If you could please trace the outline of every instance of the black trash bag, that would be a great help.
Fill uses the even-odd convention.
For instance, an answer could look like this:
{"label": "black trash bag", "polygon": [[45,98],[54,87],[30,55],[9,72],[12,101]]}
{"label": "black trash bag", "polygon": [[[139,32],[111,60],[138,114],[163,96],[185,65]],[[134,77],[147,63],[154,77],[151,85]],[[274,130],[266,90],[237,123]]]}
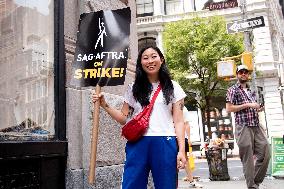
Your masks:
{"label": "black trash bag", "polygon": [[209,169],[209,179],[212,181],[225,181],[230,180],[230,177],[228,173],[227,158],[227,153],[228,149],[224,148],[209,148],[209,149],[205,151]]}

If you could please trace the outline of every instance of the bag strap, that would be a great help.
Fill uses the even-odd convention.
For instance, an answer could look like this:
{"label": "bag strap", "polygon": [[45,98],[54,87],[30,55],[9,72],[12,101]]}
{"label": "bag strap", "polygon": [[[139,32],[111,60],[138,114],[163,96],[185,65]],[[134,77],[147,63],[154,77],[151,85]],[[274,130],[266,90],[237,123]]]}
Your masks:
{"label": "bag strap", "polygon": [[159,83],[157,88],[151,100],[150,104],[153,106],[156,99],[161,89],[160,84],[161,83]]}
{"label": "bag strap", "polygon": [[155,101],[161,89],[160,84],[159,84],[151,100],[150,104],[145,107],[144,109],[148,109],[148,110],[145,116],[148,117],[150,117],[150,115],[152,111]]}

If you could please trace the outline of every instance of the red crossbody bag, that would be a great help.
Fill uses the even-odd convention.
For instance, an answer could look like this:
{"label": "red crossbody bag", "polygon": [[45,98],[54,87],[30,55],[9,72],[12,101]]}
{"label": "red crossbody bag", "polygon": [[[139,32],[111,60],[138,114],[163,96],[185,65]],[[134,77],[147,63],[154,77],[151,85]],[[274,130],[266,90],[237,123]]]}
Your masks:
{"label": "red crossbody bag", "polygon": [[143,135],[147,130],[149,126],[149,122],[151,113],[154,105],[154,103],[161,89],[160,84],[159,84],[153,96],[149,105],[148,105],[137,115],[122,127],[122,134],[128,141],[133,142],[134,142],[141,138]]}

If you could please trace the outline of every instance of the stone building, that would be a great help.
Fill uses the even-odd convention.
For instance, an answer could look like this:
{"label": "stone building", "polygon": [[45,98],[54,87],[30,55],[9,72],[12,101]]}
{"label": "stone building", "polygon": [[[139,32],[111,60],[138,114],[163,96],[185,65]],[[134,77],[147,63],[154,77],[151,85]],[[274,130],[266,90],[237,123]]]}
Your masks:
{"label": "stone building", "polygon": [[[216,1],[198,0],[183,0],[179,1],[171,0],[160,0],[154,1],[141,0],[136,1],[137,7],[137,17],[138,43],[139,48],[149,44],[154,44],[163,49],[162,41],[163,41],[162,35],[164,24],[184,19],[190,19],[197,16],[199,17],[222,16],[225,18],[227,23],[242,20],[246,15],[246,18],[264,17],[265,26],[253,29],[252,32],[252,42],[255,68],[261,75],[256,77],[255,83],[259,90],[260,96],[263,96],[265,108],[265,113],[262,120],[267,129],[269,137],[276,136],[282,136],[283,132],[284,118],[283,87],[283,79],[284,37],[284,31],[283,8],[283,1],[275,0],[220,0]],[[222,105],[221,110],[225,105],[225,100],[224,98],[216,104]],[[203,143],[207,136],[200,136],[200,143]],[[241,6],[246,7],[245,15],[241,10]],[[200,130],[203,130],[203,125],[200,123]]]}

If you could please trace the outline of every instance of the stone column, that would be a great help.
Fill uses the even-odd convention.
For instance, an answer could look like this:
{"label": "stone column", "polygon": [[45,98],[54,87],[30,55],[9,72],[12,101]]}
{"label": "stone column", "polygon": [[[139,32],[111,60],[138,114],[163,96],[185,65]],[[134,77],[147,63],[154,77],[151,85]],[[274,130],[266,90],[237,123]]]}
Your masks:
{"label": "stone column", "polygon": [[[125,140],[121,136],[121,126],[110,117],[104,110],[100,109],[100,116],[97,151],[96,174],[96,181],[92,185],[88,183],[91,143],[92,123],[93,119],[92,115],[93,105],[90,98],[91,94],[90,88],[76,88],[70,85],[72,66],[74,62],[74,57],[76,44],[79,19],[79,15],[83,13],[94,12],[102,10],[113,10],[130,7],[131,11],[130,43],[130,49],[129,59],[135,60],[138,52],[136,20],[136,6],[135,1],[115,0],[110,4],[108,0],[96,1],[98,0],[65,0],[65,5],[64,9],[65,17],[64,33],[65,39],[66,71],[66,95],[67,99],[66,106],[67,121],[66,126],[68,142],[68,157],[66,171],[66,189],[94,188],[98,189],[113,188],[120,188],[125,157]],[[105,97],[110,106],[120,109],[123,103],[123,94],[128,84],[133,81],[134,77],[133,71],[127,70],[125,82],[123,86],[106,86],[101,89],[105,93]]]}
{"label": "stone column", "polygon": [[159,47],[159,49],[163,52],[164,52],[163,47],[163,40],[162,36],[163,28],[160,28],[156,29],[156,30],[158,34],[156,40],[157,47]]}

